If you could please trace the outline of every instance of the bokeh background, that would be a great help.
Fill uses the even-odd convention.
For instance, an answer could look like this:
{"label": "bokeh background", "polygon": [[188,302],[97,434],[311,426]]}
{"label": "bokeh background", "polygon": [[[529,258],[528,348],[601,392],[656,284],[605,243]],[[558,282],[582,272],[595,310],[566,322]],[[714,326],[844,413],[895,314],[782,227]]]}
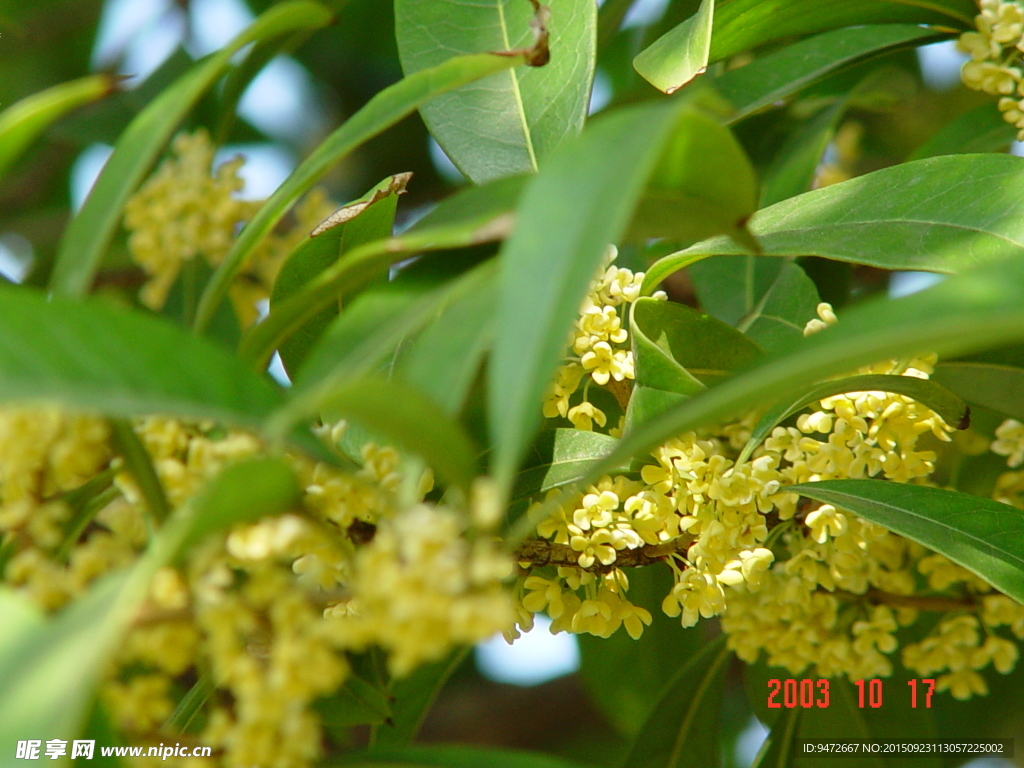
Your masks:
{"label": "bokeh background", "polygon": [[[126,75],[122,91],[59,122],[18,165],[0,186],[0,272],[15,282],[43,282],[68,215],[80,206],[124,126],[152,97],[199,58],[223,46],[273,0],[0,0],[0,109],[43,88],[99,70]],[[455,741],[546,750],[603,765],[614,765],[658,692],[658,686],[715,627],[686,632],[662,615],[639,646],[624,635],[607,641],[550,634],[544,621],[510,647],[500,636],[478,646],[455,673],[425,725],[422,741]],[[245,198],[264,199],[312,148],[373,95],[401,77],[389,0],[333,0],[339,22],[289,53],[274,58],[246,91],[218,160],[244,155]],[[847,123],[857,138],[856,153],[844,159],[850,173],[864,172],[902,161],[942,123],[985,100],[959,85],[962,57],[949,42],[872,61],[869,66],[891,68],[884,104],[851,110]],[[333,200],[343,204],[389,174],[411,170],[415,176],[400,206],[399,227],[407,226],[465,181],[415,115],[369,144],[332,172],[325,182]],[[654,93],[630,69],[634,52],[695,10],[696,0],[637,0],[616,36],[602,49],[590,111]],[[733,669],[726,697],[722,751],[725,766],[748,766],[767,732],[754,715],[738,669]],[[823,296],[837,305],[877,290],[900,296],[928,286],[937,276],[921,273],[879,273],[856,268],[841,285],[819,285]],[[798,103],[745,122],[740,137],[755,161],[768,157],[805,113]],[[202,125],[215,104],[199,106],[188,127]],[[676,300],[693,300],[685,279],[672,286]],[[975,760],[970,768],[995,768],[1014,764],[1003,760]],[[822,162],[833,164],[845,148],[833,145]],[[132,285],[132,268],[124,258],[124,281]],[[587,661],[587,675],[579,674],[581,656]],[[1013,712],[990,716],[1020,717]]]}

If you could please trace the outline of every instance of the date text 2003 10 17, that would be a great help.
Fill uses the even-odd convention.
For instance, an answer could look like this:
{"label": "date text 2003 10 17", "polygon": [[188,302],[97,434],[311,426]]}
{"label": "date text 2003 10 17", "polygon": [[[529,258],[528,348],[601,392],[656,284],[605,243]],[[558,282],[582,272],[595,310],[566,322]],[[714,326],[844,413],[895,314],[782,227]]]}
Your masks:
{"label": "date text 2003 10 17", "polygon": [[[826,679],[769,679],[768,683],[767,708],[828,708],[830,704],[830,681]],[[884,699],[884,688],[882,679],[872,679],[867,681],[859,680],[855,682],[859,707],[882,708]],[[914,708],[920,707],[931,708],[936,682],[932,679],[913,679],[906,682],[909,689],[909,707]]]}

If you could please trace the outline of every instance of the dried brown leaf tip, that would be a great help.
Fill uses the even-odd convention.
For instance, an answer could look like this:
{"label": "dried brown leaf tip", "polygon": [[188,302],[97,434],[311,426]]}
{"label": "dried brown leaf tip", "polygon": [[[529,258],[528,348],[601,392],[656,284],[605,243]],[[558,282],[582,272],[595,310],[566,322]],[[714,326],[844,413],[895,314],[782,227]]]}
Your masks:
{"label": "dried brown leaf tip", "polygon": [[343,224],[358,216],[372,205],[392,195],[400,195],[405,193],[407,185],[413,174],[410,171],[390,176],[386,184],[379,185],[367,198],[349,204],[340,208],[333,213],[313,230],[309,236],[314,237]]}
{"label": "dried brown leaf tip", "polygon": [[530,47],[505,51],[493,51],[494,55],[505,56],[522,56],[527,66],[538,67],[546,65],[550,60],[549,35],[550,7],[540,4],[539,0],[530,0],[535,12],[530,22],[530,27],[534,35],[534,42]]}

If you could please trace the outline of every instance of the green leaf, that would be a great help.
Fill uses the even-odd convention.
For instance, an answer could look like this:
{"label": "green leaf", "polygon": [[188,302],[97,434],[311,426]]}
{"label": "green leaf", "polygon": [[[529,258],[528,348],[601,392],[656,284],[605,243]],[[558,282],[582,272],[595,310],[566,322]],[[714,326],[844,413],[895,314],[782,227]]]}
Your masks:
{"label": "green leaf", "polygon": [[376,377],[363,377],[340,383],[337,387],[325,388],[315,400],[302,399],[303,405],[310,404],[307,413],[290,406],[271,419],[268,431],[279,436],[289,432],[297,419],[323,410],[354,421],[397,446],[419,455],[445,480],[467,489],[475,476],[477,449],[460,425],[431,400],[402,382]]}
{"label": "green leaf", "polygon": [[379,724],[385,722],[392,714],[391,704],[378,687],[353,674],[346,678],[345,683],[329,696],[316,702],[315,708],[324,726],[329,730],[340,729],[363,724]]}
{"label": "green leaf", "polygon": [[778,425],[810,404],[825,398],[841,394],[875,391],[897,393],[913,399],[927,406],[941,416],[946,423],[958,429],[967,429],[970,421],[970,410],[962,399],[945,387],[935,381],[911,376],[867,374],[848,377],[816,384],[795,397],[788,397],[778,402],[767,411],[755,427],[738,460],[739,464],[747,459],[753,451]]}
{"label": "green leaf", "polygon": [[437,768],[524,768],[587,768],[581,764],[539,753],[480,747],[454,746],[422,746],[399,748],[375,748],[366,752],[351,752],[343,753],[324,765],[345,766],[349,768],[416,768],[431,766]]}
{"label": "green leaf", "polygon": [[715,0],[703,0],[697,13],[662,36],[635,57],[633,62],[634,68],[646,80],[664,93],[671,94],[705,71],[709,60],[715,5]]}
{"label": "green leaf", "polygon": [[233,55],[247,44],[298,30],[325,26],[332,18],[331,12],[320,4],[306,0],[296,0],[272,7],[216,54],[198,63],[170,87],[166,89],[135,118],[121,136],[81,209],[64,232],[49,287],[57,294],[81,295],[89,291],[94,277],[120,221],[124,205],[150,169],[174,131],[190,110],[224,73]]}
{"label": "green leaf", "polygon": [[783,260],[754,256],[723,256],[694,263],[688,269],[701,308],[709,314],[727,324],[735,326],[756,309],[759,302],[769,291],[781,272],[784,265]]}
{"label": "green leaf", "polygon": [[[335,212],[308,237],[299,244],[282,266],[275,281],[270,297],[271,311],[331,266],[347,252],[360,245],[390,237],[393,227],[398,195],[403,193],[410,174],[401,174],[384,179],[360,198]],[[281,361],[290,377],[294,377],[310,349],[338,313],[338,306],[326,306],[294,331],[280,347]]]}
{"label": "green leaf", "polygon": [[96,74],[54,86],[19,101],[0,112],[0,179],[4,176],[7,170],[48,127],[72,110],[107,96],[115,90],[118,80],[108,74]]}
{"label": "green leaf", "polygon": [[132,476],[144,501],[151,520],[155,527],[163,523],[170,513],[171,509],[162,485],[151,458],[144,445],[129,421],[122,418],[110,419],[112,444],[124,462],[124,466]]}
{"label": "green leaf", "polygon": [[779,716],[757,754],[750,768],[790,768],[793,758],[797,755],[794,741],[801,712],[801,708],[792,708],[786,710]]}
{"label": "green leaf", "polygon": [[512,499],[521,499],[575,482],[583,478],[593,461],[609,454],[619,442],[616,438],[600,433],[569,428],[559,428],[541,432],[516,478],[512,494]]}
{"label": "green leaf", "polygon": [[762,356],[761,350],[745,335],[716,319],[681,304],[642,297],[632,305],[630,317],[631,336],[636,368],[636,381],[638,385],[686,395],[697,394],[740,368],[748,366]]}
{"label": "green leaf", "polygon": [[632,390],[625,418],[625,424],[624,433],[632,433],[637,426],[656,417],[677,405],[689,396],[676,392],[668,391],[646,386],[637,385]]}
{"label": "green leaf", "polygon": [[[952,273],[1004,256],[1024,254],[1024,201],[1017,192],[1024,181],[1024,159],[1006,155],[943,156],[902,164],[791,198],[756,213],[749,226],[767,256],[815,256],[894,270],[921,270]],[[679,268],[709,255],[743,253],[743,249],[721,236],[659,259],[646,274],[645,289],[650,289]]]}
{"label": "green leaf", "polygon": [[[694,138],[689,132],[710,128],[685,101],[678,101],[623,109],[597,120],[578,138],[554,151],[539,175],[530,180],[519,203],[516,229],[503,246],[495,348],[489,371],[489,414],[496,447],[494,469],[500,485],[507,490],[541,416],[539,402],[564,351],[565,338],[589,284],[609,246],[624,234],[635,207],[666,148],[672,153],[657,175],[661,183],[681,185],[660,187],[676,205],[686,197],[707,202],[707,206],[664,208],[675,212],[674,224],[703,225],[723,231],[724,212],[737,204],[736,189],[728,186],[730,197],[715,208],[716,195],[726,183],[713,182],[720,156],[691,154],[691,150],[707,148],[703,138]],[[735,230],[736,220],[727,222]]]}
{"label": "green leaf", "polygon": [[227,293],[232,279],[261,241],[273,228],[297,199],[307,192],[335,165],[362,144],[395,124],[432,98],[479,79],[523,63],[525,55],[505,56],[478,54],[457,57],[409,76],[380,92],[325,140],[277,189],[243,230],[206,289],[200,302],[196,320],[196,329],[203,330]]}
{"label": "green leaf", "polygon": [[[586,118],[596,55],[597,5],[591,0],[546,0],[551,13],[538,14],[538,22],[547,26],[550,61],[543,66],[504,72],[448,93],[421,107],[421,113],[428,129],[457,167],[475,183],[538,169],[538,163],[566,138],[579,133]],[[457,54],[523,49],[533,43],[532,5],[524,0],[395,0],[396,37],[403,70],[407,76],[441,64]]]}
{"label": "green leaf", "polygon": [[765,207],[811,190],[817,171],[826,150],[833,138],[839,121],[844,113],[847,99],[839,99],[834,103],[822,109],[789,137],[776,155],[765,176],[760,205]]}
{"label": "green leaf", "polygon": [[377,749],[407,747],[416,736],[422,723],[441,690],[455,670],[463,663],[469,652],[469,648],[460,648],[441,661],[422,665],[406,677],[393,681],[389,693],[393,701],[391,720],[377,729],[374,743]]}
{"label": "green leaf", "polygon": [[161,319],[99,300],[56,299],[49,301],[41,294],[25,288],[0,288],[0,401],[28,403],[50,400],[76,410],[94,411],[112,416],[135,416],[160,412],[193,419],[212,418],[250,429],[260,429],[263,419],[283,401],[280,390],[264,377],[251,372],[219,346],[188,333]]}
{"label": "green leaf", "polygon": [[[673,435],[731,418],[777,397],[778,393],[798,389],[826,377],[844,374],[864,365],[932,350],[941,355],[954,355],[992,347],[1024,338],[1024,260],[1010,259],[947,280],[922,292],[899,299],[870,301],[842,315],[839,324],[799,342],[750,369],[689,400],[625,437],[605,462],[610,466],[641,454]],[[604,462],[595,467],[590,476],[599,476]]]}
{"label": "green leaf", "polygon": [[[856,695],[850,683],[841,677],[829,680],[829,706],[825,708],[815,707],[803,710],[797,728],[797,734],[799,739],[836,739],[840,733],[840,738],[859,739],[872,739],[873,735],[865,719],[865,710],[858,708]],[[879,755],[863,755],[844,756],[843,765],[852,768],[886,768],[888,762]],[[799,764],[808,768],[834,768],[836,759],[832,756],[818,758],[801,756]],[[775,722],[783,720],[780,716]]]}
{"label": "green leaf", "polygon": [[[820,301],[816,287],[800,266],[794,263],[786,263],[771,286],[760,298],[757,303],[739,323],[737,327],[756,342],[759,347],[770,353],[791,345],[803,338],[803,330],[807,322],[816,316],[816,308]],[[758,259],[763,257],[724,257],[733,258]],[[719,260],[713,259],[699,264],[710,264]]]}
{"label": "green leaf", "polygon": [[969,362],[953,361],[939,364],[930,378],[941,384],[971,403],[988,408],[1019,420],[1024,420],[1024,369],[1003,365]]}
{"label": "green leaf", "polygon": [[794,485],[787,489],[807,497],[843,508],[941,554],[970,571],[1019,602],[1024,602],[1024,512],[1011,506],[980,497],[942,489],[876,480],[836,480]]}
{"label": "green leaf", "polygon": [[691,657],[669,682],[651,711],[651,715],[640,730],[624,764],[625,768],[700,768],[717,765],[720,751],[717,728],[723,686],[722,678],[730,653],[725,647],[724,638],[719,638]]}
{"label": "green leaf", "polygon": [[947,37],[931,29],[911,24],[875,24],[867,26],[834,30],[796,42],[756,58],[747,65],[724,72],[712,81],[714,86],[736,109],[735,121],[775,104],[837,69],[883,51],[929,42]]}
{"label": "green leaf", "polygon": [[385,274],[389,266],[419,252],[472,246],[495,241],[505,236],[513,225],[511,210],[524,182],[520,177],[512,177],[458,194],[443,203],[403,235],[360,245],[322,271],[271,311],[270,315],[248,332],[240,344],[240,354],[262,368],[269,360],[275,348],[317,313],[356,291],[374,278]]}
{"label": "green leaf", "polygon": [[778,39],[852,26],[897,23],[931,25],[957,30],[972,28],[977,9],[972,0],[893,0],[889,2],[835,2],[831,0],[732,0],[721,4],[718,10],[710,57],[713,62]]}
{"label": "green leaf", "polygon": [[45,733],[46,738],[72,740],[82,729],[94,690],[138,608],[147,595],[152,574],[174,560],[184,547],[223,527],[282,512],[299,501],[299,487],[289,466],[275,459],[254,459],[230,466],[166,523],[134,566],[128,570],[107,575],[62,612],[44,622],[4,599],[5,630],[0,636],[0,677],[5,683],[0,698],[0,746],[11,756],[16,742],[33,733]]}
{"label": "green leaf", "polygon": [[1005,151],[1016,138],[1017,128],[1003,119],[1002,114],[993,103],[987,101],[942,126],[930,139],[915,150],[908,159],[915,160],[944,155]]}

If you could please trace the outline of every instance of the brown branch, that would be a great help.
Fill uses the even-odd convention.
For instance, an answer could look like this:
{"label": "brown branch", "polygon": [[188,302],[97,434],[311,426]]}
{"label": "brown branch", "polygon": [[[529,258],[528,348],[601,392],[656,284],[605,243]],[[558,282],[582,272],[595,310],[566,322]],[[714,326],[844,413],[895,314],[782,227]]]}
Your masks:
{"label": "brown branch", "polygon": [[886,605],[896,608],[908,608],[925,611],[938,612],[944,612],[975,608],[979,607],[979,602],[971,596],[956,597],[952,596],[906,595],[898,595],[873,588],[861,595],[838,590],[831,593],[838,598],[849,601],[865,601],[873,604]]}
{"label": "brown branch", "polygon": [[656,545],[648,545],[635,549],[616,550],[616,560],[607,565],[598,561],[587,567],[580,566],[578,561],[581,553],[566,545],[554,543],[544,539],[534,539],[524,542],[514,553],[514,557],[521,566],[533,568],[550,565],[574,567],[593,573],[607,573],[622,567],[641,567],[664,561],[671,557],[685,552],[693,542],[692,536],[681,536],[669,542]]}

